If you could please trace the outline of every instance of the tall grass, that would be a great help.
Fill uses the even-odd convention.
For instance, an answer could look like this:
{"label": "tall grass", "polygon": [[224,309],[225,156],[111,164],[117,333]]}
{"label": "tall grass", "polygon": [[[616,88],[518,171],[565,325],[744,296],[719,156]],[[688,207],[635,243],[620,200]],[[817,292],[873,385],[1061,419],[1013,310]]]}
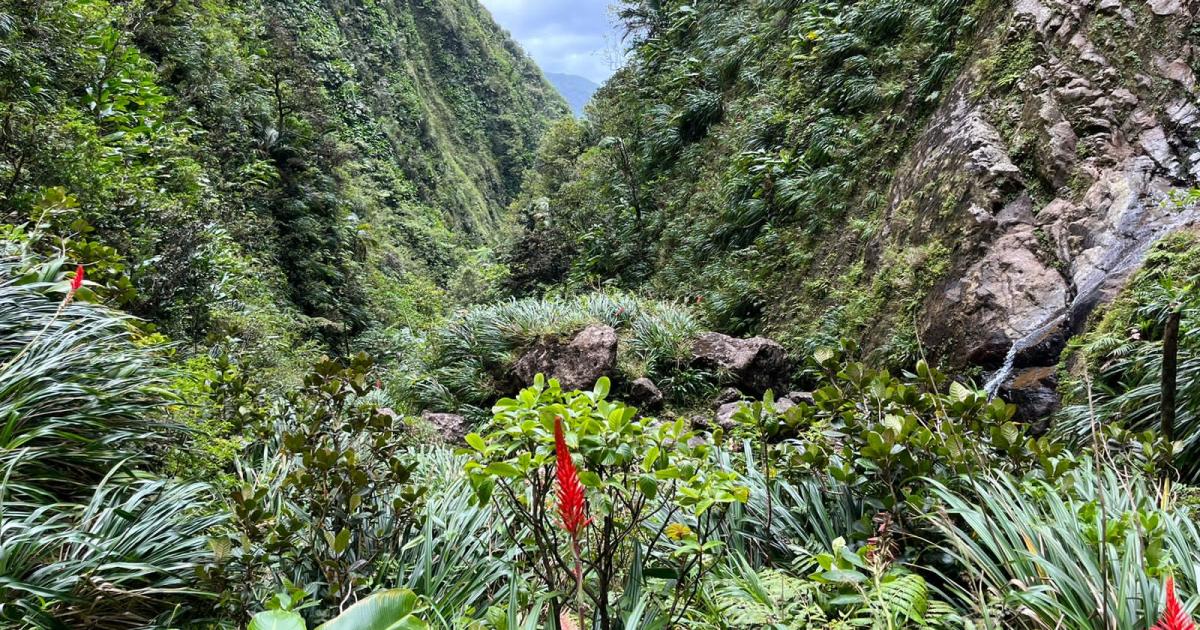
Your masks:
{"label": "tall grass", "polygon": [[44,501],[78,495],[126,459],[141,459],[151,443],[159,438],[162,426],[153,421],[157,409],[165,403],[162,387],[166,376],[147,353],[131,343],[129,316],[101,307],[73,302],[60,310],[63,284],[42,272],[14,278],[16,269],[11,262],[0,266],[0,353],[0,467],[9,471],[9,494]]}
{"label": "tall grass", "polygon": [[118,628],[155,627],[187,609],[202,594],[193,587],[198,567],[210,559],[205,532],[224,518],[212,509],[213,497],[205,484],[181,484],[155,479],[137,469],[162,433],[154,418],[166,399],[161,388],[165,375],[148,353],[131,342],[129,317],[101,307],[78,303],[63,304],[65,283],[58,280],[61,261],[18,274],[16,261],[0,262],[0,397],[0,619],[6,627],[67,628]]}
{"label": "tall grass", "polygon": [[1143,630],[1152,624],[1162,602],[1163,573],[1174,572],[1182,590],[1193,594],[1200,581],[1200,531],[1188,509],[1166,509],[1159,505],[1160,492],[1153,481],[1137,475],[1124,476],[1111,466],[1098,473],[1089,465],[1083,465],[1057,485],[1039,481],[1021,481],[999,471],[986,479],[970,480],[965,491],[955,491],[932,481],[933,492],[945,505],[944,511],[929,516],[962,566],[957,594],[982,616],[989,616],[993,627],[1062,628],[1108,630]]}

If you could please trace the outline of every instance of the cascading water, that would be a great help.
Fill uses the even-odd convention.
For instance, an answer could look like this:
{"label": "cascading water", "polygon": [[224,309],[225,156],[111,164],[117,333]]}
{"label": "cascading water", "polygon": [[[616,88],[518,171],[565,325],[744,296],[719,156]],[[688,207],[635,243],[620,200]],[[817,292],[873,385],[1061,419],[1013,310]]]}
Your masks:
{"label": "cascading water", "polygon": [[1003,364],[986,384],[984,388],[990,398],[995,396],[1000,388],[1013,372],[1016,360],[1021,353],[1035,346],[1045,338],[1053,329],[1062,324],[1066,317],[1065,313],[1059,312],[1032,332],[1016,340],[1010,347]]}
{"label": "cascading water", "polygon": [[1126,235],[1131,241],[1131,246],[1115,248],[1094,266],[1101,273],[1084,287],[1080,288],[1067,309],[1058,312],[1043,322],[1036,328],[1013,342],[1002,365],[986,383],[984,389],[990,398],[994,398],[1013,372],[1015,364],[1021,353],[1037,345],[1056,327],[1062,324],[1070,314],[1077,314],[1079,305],[1095,299],[1095,295],[1109,279],[1127,272],[1139,264],[1150,247],[1162,236],[1191,221],[1195,216],[1191,213],[1181,213],[1161,228],[1140,236]]}

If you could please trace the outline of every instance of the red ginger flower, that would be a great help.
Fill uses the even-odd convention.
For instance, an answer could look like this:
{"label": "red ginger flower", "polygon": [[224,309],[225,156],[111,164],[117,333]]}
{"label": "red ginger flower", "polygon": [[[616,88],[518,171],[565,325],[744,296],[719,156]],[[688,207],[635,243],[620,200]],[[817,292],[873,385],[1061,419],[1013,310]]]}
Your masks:
{"label": "red ginger flower", "polygon": [[85,273],[83,265],[81,264],[76,267],[74,278],[71,280],[70,287],[70,292],[73,293],[77,291],[81,287],[84,280]]}
{"label": "red ginger flower", "polygon": [[558,509],[562,522],[562,527],[574,537],[578,537],[580,531],[592,521],[586,516],[584,488],[579,480],[577,471],[566,443],[561,417],[555,417],[554,430],[557,462],[556,473],[558,484]]}
{"label": "red ginger flower", "polygon": [[1166,583],[1166,609],[1159,621],[1152,630],[1196,630],[1196,625],[1183,609],[1175,591],[1174,577],[1168,577]]}

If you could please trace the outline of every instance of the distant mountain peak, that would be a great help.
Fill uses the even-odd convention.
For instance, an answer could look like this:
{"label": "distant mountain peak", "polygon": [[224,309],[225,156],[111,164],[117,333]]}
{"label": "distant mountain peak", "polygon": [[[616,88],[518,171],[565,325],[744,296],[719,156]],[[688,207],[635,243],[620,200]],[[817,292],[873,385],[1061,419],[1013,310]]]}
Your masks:
{"label": "distant mountain peak", "polygon": [[584,108],[600,86],[586,77],[564,73],[544,72],[545,76],[567,101],[576,116],[583,116]]}

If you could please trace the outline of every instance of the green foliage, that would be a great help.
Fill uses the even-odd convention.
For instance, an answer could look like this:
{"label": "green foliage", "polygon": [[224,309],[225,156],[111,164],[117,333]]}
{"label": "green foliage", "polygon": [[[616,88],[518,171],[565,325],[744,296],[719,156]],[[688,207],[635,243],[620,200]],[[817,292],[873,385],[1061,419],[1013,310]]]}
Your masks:
{"label": "green foliage", "polygon": [[329,603],[345,602],[370,584],[375,561],[398,552],[412,528],[425,487],[410,483],[415,465],[394,449],[403,426],[392,412],[375,407],[368,395],[373,385],[369,378],[370,360],[360,354],[345,365],[326,359],[316,364],[302,387],[276,403],[259,425],[248,429],[264,443],[259,461],[249,457],[239,463],[239,483],[230,494],[230,506],[235,518],[220,544],[233,561],[219,566],[210,579],[233,581],[245,590],[230,595],[252,598],[263,585],[262,577],[285,577],[295,583],[322,584],[318,594]]}
{"label": "green foliage", "polygon": [[195,574],[210,557],[205,533],[225,520],[225,514],[212,510],[214,494],[206,484],[162,481],[137,468],[150,463],[150,453],[163,445],[166,426],[159,419],[167,401],[166,374],[149,349],[135,343],[135,322],[126,315],[81,301],[97,294],[84,288],[68,300],[61,259],[40,263],[35,260],[0,262],[0,417],[4,417],[0,443],[0,618],[7,628],[83,627],[110,628],[168,622],[179,615],[200,614],[204,592],[196,586]]}
{"label": "green foliage", "polygon": [[[932,260],[950,253],[935,237],[886,234],[888,241],[877,239],[885,196],[904,151],[957,73],[986,3],[961,0],[923,2],[814,0],[740,3],[672,0],[624,3],[621,12],[633,46],[629,61],[596,96],[585,123],[563,123],[548,135],[516,206],[529,215],[525,239],[531,242],[549,229],[568,235],[571,247],[568,287],[579,288],[604,283],[690,301],[701,296],[708,319],[720,330],[732,333],[767,331],[825,342],[867,330],[874,345],[884,345],[895,329],[913,325],[908,302],[928,290],[949,261]],[[859,265],[864,276],[802,296],[799,278],[832,280]],[[897,365],[912,364],[910,333],[888,357]],[[837,320],[822,315],[856,301],[864,302],[862,314]],[[923,209],[940,207],[953,193],[941,190],[920,200]],[[880,260],[878,250],[894,248],[909,260]],[[878,289],[866,301],[853,293],[865,285]],[[928,265],[914,253],[928,247]],[[842,229],[851,223],[868,229]]]}
{"label": "green foliage", "polygon": [[[1101,433],[1100,439],[1112,443],[1113,448],[1129,451],[1149,467],[1174,466],[1182,477],[1192,482],[1200,478],[1200,345],[1192,332],[1200,325],[1200,293],[1197,289],[1200,269],[1196,234],[1182,231],[1164,239],[1149,253],[1143,267],[1091,331],[1071,342],[1064,359],[1068,373],[1063,386],[1067,404],[1055,424],[1055,430],[1077,444],[1089,444],[1095,439],[1094,432]],[[1162,335],[1167,315],[1174,309],[1182,314],[1178,362],[1177,443],[1163,444],[1157,434],[1161,395]]]}
{"label": "green foliage", "polygon": [[[418,616],[419,608],[417,596],[412,592],[399,588],[375,593],[358,602],[332,620],[319,626],[316,630],[421,630],[428,627]],[[256,614],[247,630],[306,630],[306,623],[300,615],[285,609],[275,609]]]}
{"label": "green foliage", "polygon": [[609,381],[601,378],[592,392],[563,393],[556,380],[545,381],[540,375],[532,388],[525,389],[515,398],[498,401],[494,418],[485,435],[471,434],[466,441],[476,453],[465,469],[480,502],[495,501],[498,514],[529,528],[528,564],[549,591],[570,591],[571,571],[561,559],[560,548],[567,543],[549,506],[555,485],[554,418],[562,418],[568,446],[579,455],[580,480],[588,495],[588,511],[594,523],[585,529],[586,549],[583,567],[585,589],[602,627],[609,627],[610,597],[616,592],[621,571],[644,564],[675,582],[671,612],[682,614],[723,543],[713,538],[720,515],[728,505],[747,500],[747,488],[738,485],[737,474],[716,467],[711,445],[693,442],[694,434],[684,428],[683,420],[660,423],[636,416],[636,410],[607,400]]}
{"label": "green foliage", "polygon": [[5,418],[0,436],[0,468],[8,472],[7,490],[22,499],[51,503],[87,495],[99,480],[124,461],[145,462],[145,449],[152,443],[163,441],[167,424],[157,421],[168,396],[164,390],[166,374],[147,349],[135,346],[134,321],[124,314],[82,302],[84,289],[70,301],[65,300],[69,282],[61,259],[30,265],[9,260],[0,262],[0,380],[0,417]]}
{"label": "green foliage", "polygon": [[[446,291],[473,261],[472,249],[492,239],[547,120],[566,114],[566,107],[528,60],[473,2],[442,0],[413,7],[389,2],[354,7],[337,0],[292,2],[54,0],[49,3],[10,3],[4,11],[3,47],[8,53],[0,73],[0,193],[14,223],[29,223],[69,242],[73,260],[128,260],[122,300],[175,337],[197,342],[236,336],[267,365],[283,366],[292,347],[309,338],[340,346],[366,328],[439,318],[447,306],[439,302],[397,309],[392,297],[398,285],[418,296],[434,286]],[[69,202],[46,208],[50,191]],[[501,281],[502,274],[470,280],[478,285]]]}
{"label": "green foliage", "polygon": [[930,520],[945,534],[964,574],[959,596],[1000,627],[1050,627],[1135,629],[1147,627],[1157,616],[1163,574],[1174,573],[1181,589],[1194,592],[1200,558],[1200,533],[1187,509],[1168,509],[1159,504],[1159,493],[1154,480],[1107,466],[1098,470],[1086,460],[1058,484],[1022,480],[1000,472],[987,479],[970,480],[967,488],[957,493],[935,482],[934,493],[945,503],[946,511],[929,515]]}
{"label": "green foliage", "polygon": [[1027,437],[1025,428],[1011,421],[1015,408],[952,380],[920,361],[915,373],[903,379],[856,362],[845,363],[836,352],[826,350],[814,358],[815,368],[823,375],[823,385],[813,391],[813,404],[803,402],[780,412],[769,395],[763,402],[743,406],[734,417],[740,426],[767,450],[771,441],[792,436],[788,445],[778,450],[782,458],[797,469],[828,476],[865,501],[868,508],[895,514],[906,521],[905,512],[923,513],[928,501],[927,478],[948,479],[985,470],[1008,468],[1026,471],[1034,467],[1052,479],[1069,467],[1061,459],[1062,446],[1046,439]]}

